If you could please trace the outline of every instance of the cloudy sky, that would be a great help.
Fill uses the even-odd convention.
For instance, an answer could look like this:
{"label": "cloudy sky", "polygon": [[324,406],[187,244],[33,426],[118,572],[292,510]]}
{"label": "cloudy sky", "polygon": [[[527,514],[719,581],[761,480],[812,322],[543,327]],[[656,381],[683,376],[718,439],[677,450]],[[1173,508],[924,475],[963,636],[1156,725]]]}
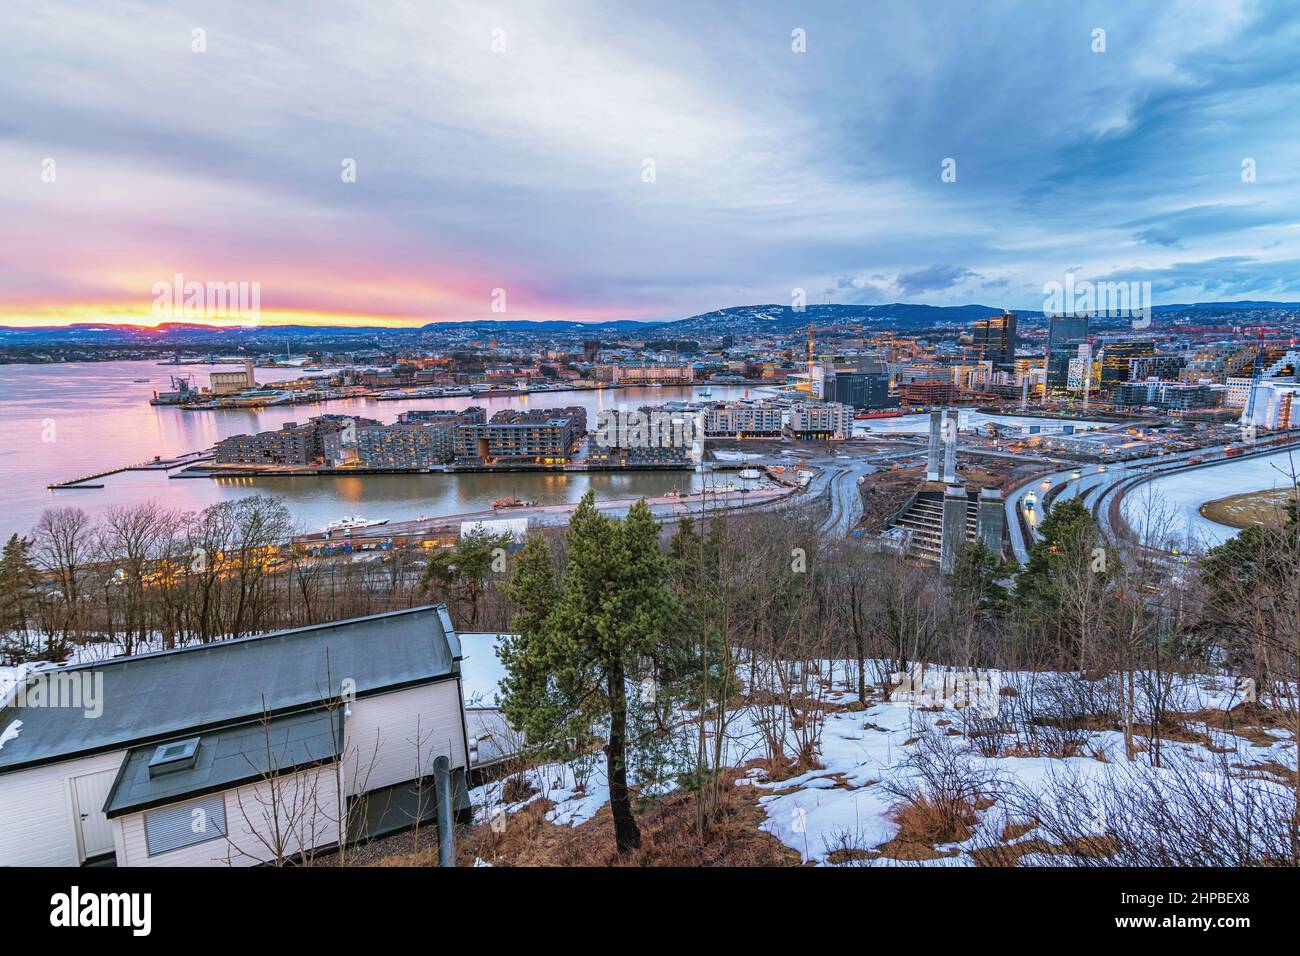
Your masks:
{"label": "cloudy sky", "polygon": [[1300,4],[1233,2],[876,2],[588,3],[576,0],[494,3],[437,0],[106,4],[101,1],[7,3],[0,40],[0,325],[99,320],[156,322],[155,284],[174,280],[260,283],[262,320],[408,323],[471,318],[672,319],[731,305],[791,301],[792,289],[806,289],[807,302],[917,302],[1041,308],[1044,284],[1075,278],[1152,282],[1157,303],[1300,296]]}

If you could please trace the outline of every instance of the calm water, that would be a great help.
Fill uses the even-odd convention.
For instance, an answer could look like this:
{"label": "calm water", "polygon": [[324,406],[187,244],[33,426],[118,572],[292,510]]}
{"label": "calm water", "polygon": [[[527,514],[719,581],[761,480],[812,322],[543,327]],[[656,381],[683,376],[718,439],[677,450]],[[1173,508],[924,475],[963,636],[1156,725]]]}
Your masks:
{"label": "calm water", "polygon": [[[384,401],[361,399],[261,410],[186,411],[147,404],[154,390],[168,390],[170,373],[193,373],[196,386],[206,385],[211,366],[170,367],[145,361],[52,365],[0,365],[0,536],[30,531],[44,508],[74,504],[94,514],[110,505],[128,505],[153,499],[175,509],[196,510],[218,501],[262,492],[282,497],[305,528],[316,528],[347,513],[396,520],[482,510],[494,499],[509,495],[551,503],[575,502],[590,487],[603,499],[654,495],[697,487],[700,476],[685,472],[562,475],[553,473],[365,476],[225,480],[169,478],[165,471],[127,472],[104,479],[105,489],[48,491],[46,485],[111,468],[207,448],[224,436],[265,430],[327,412],[362,415],[390,423],[405,408],[460,408],[479,403],[491,414],[502,408],[578,405],[586,408],[591,427],[599,409],[696,398],[703,388],[639,388],[524,396]],[[298,377],[294,370],[257,369],[259,383]],[[744,397],[745,388],[713,387],[713,399]]]}

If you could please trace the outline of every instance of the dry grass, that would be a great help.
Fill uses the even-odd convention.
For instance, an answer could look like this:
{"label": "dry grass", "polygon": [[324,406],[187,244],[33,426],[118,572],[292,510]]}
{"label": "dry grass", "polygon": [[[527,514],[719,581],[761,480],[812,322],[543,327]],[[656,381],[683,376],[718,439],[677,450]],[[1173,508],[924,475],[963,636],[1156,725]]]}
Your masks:
{"label": "dry grass", "polygon": [[[799,854],[759,828],[766,816],[756,801],[760,794],[751,788],[735,787],[733,771],[722,788],[718,818],[702,837],[698,830],[696,796],[690,793],[674,794],[655,807],[637,815],[643,845],[620,859],[615,852],[612,818],[607,804],[594,818],[576,827],[558,826],[544,819],[553,804],[540,798],[508,818],[503,832],[494,832],[489,824],[481,824],[458,834],[458,863],[471,866],[476,858],[497,866],[556,866],[579,867],[629,866],[797,866],[802,862]],[[381,866],[436,866],[437,847],[415,854],[398,855],[376,862]]]}
{"label": "dry grass", "polygon": [[1237,528],[1243,528],[1253,525],[1262,525],[1275,528],[1284,525],[1286,517],[1286,506],[1295,496],[1295,490],[1288,487],[1276,489],[1242,493],[1207,502],[1200,506],[1199,511],[1201,515],[1215,522]]}
{"label": "dry grass", "polygon": [[1053,856],[1075,856],[1093,859],[1109,858],[1119,851],[1118,843],[1110,838],[1095,836],[1084,836],[1062,845],[1054,844],[1038,838],[1034,838],[1010,845],[985,847],[973,850],[970,854],[977,866],[996,867],[1007,867],[1018,866],[1024,855],[1041,854]]}
{"label": "dry grass", "polygon": [[960,842],[970,839],[977,820],[976,805],[958,802],[938,802],[923,794],[917,794],[891,808],[890,816],[900,828],[894,838],[878,848],[878,854],[898,860],[917,861],[957,855],[957,850],[939,851],[936,845]]}
{"label": "dry grass", "polygon": [[1267,733],[1267,729],[1282,729],[1293,733],[1294,725],[1289,717],[1279,710],[1266,708],[1256,702],[1240,704],[1230,710],[1211,708],[1179,714],[1179,718],[1187,722],[1204,724],[1208,727],[1240,737],[1257,746],[1267,747],[1277,743],[1278,739]]}

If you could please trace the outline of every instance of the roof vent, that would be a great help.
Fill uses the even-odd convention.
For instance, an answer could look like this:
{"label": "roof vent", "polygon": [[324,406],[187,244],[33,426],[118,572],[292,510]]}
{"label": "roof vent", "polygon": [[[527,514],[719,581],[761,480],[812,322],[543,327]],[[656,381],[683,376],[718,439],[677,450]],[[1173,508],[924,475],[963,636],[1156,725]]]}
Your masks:
{"label": "roof vent", "polygon": [[153,778],[165,774],[190,769],[194,766],[200,743],[200,737],[163,744],[157,747],[148,764],[149,776]]}

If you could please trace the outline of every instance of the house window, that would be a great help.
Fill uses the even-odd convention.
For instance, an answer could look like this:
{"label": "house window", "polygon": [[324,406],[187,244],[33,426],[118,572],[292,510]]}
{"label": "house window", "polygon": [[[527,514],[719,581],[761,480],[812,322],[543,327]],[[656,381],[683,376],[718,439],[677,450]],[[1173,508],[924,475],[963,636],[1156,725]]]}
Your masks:
{"label": "house window", "polygon": [[224,794],[219,794],[203,799],[145,813],[147,853],[151,857],[176,849],[197,844],[226,836],[226,824]]}

